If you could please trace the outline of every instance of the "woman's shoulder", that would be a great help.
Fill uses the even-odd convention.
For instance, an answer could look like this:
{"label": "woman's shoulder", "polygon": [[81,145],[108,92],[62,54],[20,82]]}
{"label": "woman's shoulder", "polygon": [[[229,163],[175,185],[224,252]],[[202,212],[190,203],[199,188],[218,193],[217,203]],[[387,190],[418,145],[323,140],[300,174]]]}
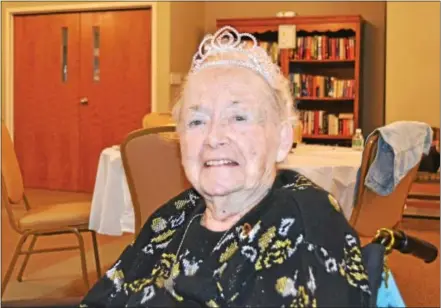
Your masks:
{"label": "woman's shoulder", "polygon": [[325,246],[328,246],[330,243],[342,241],[348,235],[356,236],[356,234],[346,218],[336,198],[330,193],[314,183],[304,176],[294,171],[284,171],[279,174],[278,178],[279,184],[276,190],[280,196],[284,196],[283,198],[289,200],[290,205],[284,208],[288,208],[300,218],[303,231],[306,239],[310,242]]}
{"label": "woman's shoulder", "polygon": [[[299,205],[306,205],[300,207],[300,211],[311,213],[316,217],[319,216],[328,217],[330,213],[338,213],[338,216],[342,216],[343,212],[336,198],[330,193],[312,181],[310,179],[295,171],[289,170],[282,170],[278,173],[274,187],[276,191],[278,191],[288,195],[295,199],[296,203]],[[320,209],[319,213],[315,212]]]}

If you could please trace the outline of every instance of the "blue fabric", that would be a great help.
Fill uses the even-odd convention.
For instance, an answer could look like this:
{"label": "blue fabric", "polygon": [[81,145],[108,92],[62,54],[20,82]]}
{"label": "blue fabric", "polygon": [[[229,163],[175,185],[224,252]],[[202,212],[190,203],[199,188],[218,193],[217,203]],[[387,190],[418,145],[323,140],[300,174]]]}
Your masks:
{"label": "blue fabric", "polygon": [[376,130],[380,133],[376,156],[368,171],[364,185],[379,195],[386,196],[393,192],[403,177],[414,167],[419,163],[423,154],[428,154],[431,146],[433,136],[433,132],[430,126],[426,123],[410,121],[398,121],[382,127]]}
{"label": "blue fabric", "polygon": [[391,272],[388,278],[388,285],[386,288],[385,280],[385,276],[383,272],[383,280],[381,285],[378,291],[377,298],[377,307],[406,307],[403,299]]}

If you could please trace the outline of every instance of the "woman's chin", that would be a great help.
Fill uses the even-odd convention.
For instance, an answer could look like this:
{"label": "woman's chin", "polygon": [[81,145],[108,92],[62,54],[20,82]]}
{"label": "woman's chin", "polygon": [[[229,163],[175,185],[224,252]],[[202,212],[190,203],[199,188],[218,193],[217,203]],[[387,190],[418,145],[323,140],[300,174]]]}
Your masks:
{"label": "woman's chin", "polygon": [[[213,197],[217,197],[226,196],[240,189],[239,185],[227,185],[229,186],[224,185],[220,185],[217,183],[208,183],[206,182],[201,185],[202,191],[203,189],[204,194]],[[232,184],[234,183],[230,183],[228,184]]]}
{"label": "woman's chin", "polygon": [[224,196],[239,190],[244,186],[242,184],[244,179],[243,174],[234,168],[230,168],[234,170],[231,170],[228,168],[212,168],[216,170],[207,169],[209,170],[203,170],[199,178],[200,185],[205,194],[212,196]]}

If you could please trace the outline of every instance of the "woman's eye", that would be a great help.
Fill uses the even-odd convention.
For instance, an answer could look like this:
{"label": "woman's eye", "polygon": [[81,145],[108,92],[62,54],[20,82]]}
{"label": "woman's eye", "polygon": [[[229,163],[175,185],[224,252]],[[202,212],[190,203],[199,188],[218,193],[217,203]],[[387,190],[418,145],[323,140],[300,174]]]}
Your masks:
{"label": "woman's eye", "polygon": [[193,120],[191,121],[190,121],[188,126],[191,127],[198,126],[204,123],[200,120]]}
{"label": "woman's eye", "polygon": [[235,117],[234,115],[234,120],[238,122],[246,121],[247,119],[245,116],[237,115]]}

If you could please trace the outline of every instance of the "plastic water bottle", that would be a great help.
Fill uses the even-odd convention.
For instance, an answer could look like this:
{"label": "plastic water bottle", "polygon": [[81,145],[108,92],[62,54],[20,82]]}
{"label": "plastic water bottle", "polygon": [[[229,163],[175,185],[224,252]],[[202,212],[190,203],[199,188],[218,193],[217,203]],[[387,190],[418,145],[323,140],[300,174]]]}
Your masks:
{"label": "plastic water bottle", "polygon": [[362,130],[359,128],[357,128],[354,135],[352,139],[352,149],[359,151],[363,151],[364,147],[364,138],[362,134]]}

